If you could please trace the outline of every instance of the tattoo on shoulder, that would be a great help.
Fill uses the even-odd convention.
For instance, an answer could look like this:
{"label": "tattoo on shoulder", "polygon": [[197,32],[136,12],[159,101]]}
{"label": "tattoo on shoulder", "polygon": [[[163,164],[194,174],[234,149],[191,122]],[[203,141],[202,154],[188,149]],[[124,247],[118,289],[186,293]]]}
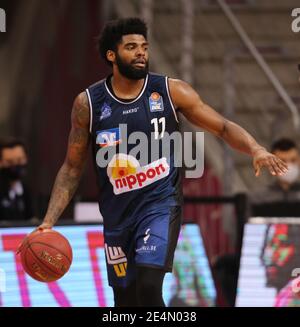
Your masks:
{"label": "tattoo on shoulder", "polygon": [[79,94],[75,100],[72,111],[72,128],[70,134],[69,143],[72,144],[83,145],[87,143],[89,138],[89,128],[90,114],[88,100],[86,95],[83,91],[83,93]]}
{"label": "tattoo on shoulder", "polygon": [[88,98],[87,100],[87,95],[83,92],[77,96],[77,97],[74,102],[72,113],[72,122],[79,125],[83,127],[88,126],[89,122],[89,115],[90,117]]}

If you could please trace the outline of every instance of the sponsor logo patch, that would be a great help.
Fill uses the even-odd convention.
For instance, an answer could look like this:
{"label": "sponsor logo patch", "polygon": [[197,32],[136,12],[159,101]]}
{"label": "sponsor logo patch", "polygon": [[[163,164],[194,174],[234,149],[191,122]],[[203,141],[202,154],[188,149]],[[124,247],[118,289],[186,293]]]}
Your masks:
{"label": "sponsor logo patch", "polygon": [[145,233],[144,242],[144,244],[147,244],[147,242],[150,236],[150,228],[148,228]]}
{"label": "sponsor logo patch", "polygon": [[127,264],[127,259],[121,247],[114,246],[112,247],[108,246],[105,242],[105,250],[107,262],[109,265],[113,265],[114,270],[118,278],[119,277],[124,277],[126,276]]}
{"label": "sponsor logo patch", "polygon": [[118,127],[119,128],[114,128],[97,132],[96,143],[97,144],[101,147],[112,146],[114,146],[121,143],[120,134],[120,128]]}
{"label": "sponsor logo patch", "polygon": [[114,194],[119,194],[135,190],[140,189],[153,183],[169,175],[170,168],[165,157],[155,161],[145,166],[140,166],[138,160],[132,156],[120,153],[114,155],[107,167],[107,174],[111,183],[113,187]]}
{"label": "sponsor logo patch", "polygon": [[123,115],[134,113],[136,113],[138,111],[139,107],[135,107],[137,108],[127,109],[129,110],[123,110]]}

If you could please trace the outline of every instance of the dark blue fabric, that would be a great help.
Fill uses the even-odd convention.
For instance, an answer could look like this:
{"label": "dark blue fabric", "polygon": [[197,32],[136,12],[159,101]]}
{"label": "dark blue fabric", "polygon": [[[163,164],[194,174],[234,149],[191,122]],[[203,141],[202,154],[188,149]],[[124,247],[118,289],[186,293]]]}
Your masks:
{"label": "dark blue fabric", "polygon": [[[146,165],[151,164],[150,151],[151,147],[149,146],[148,161],[140,166],[147,166],[144,170],[126,171],[121,172],[119,178],[115,178],[110,181],[107,167],[100,168],[96,163],[96,156],[99,149],[104,146],[114,147],[117,153],[122,153],[127,155],[137,144],[128,144],[127,151],[122,150],[120,142],[124,142],[123,137],[124,129],[119,128],[119,124],[125,124],[127,129],[127,135],[137,131],[142,131],[147,135],[150,146],[151,134],[153,140],[154,124],[150,122],[156,118],[159,123],[159,132],[162,127],[162,118],[165,122],[165,134],[178,131],[178,123],[168,95],[168,91],[165,76],[149,73],[145,80],[143,92],[134,101],[122,103],[109,92],[105,79],[89,87],[87,93],[90,99],[92,110],[91,132],[92,136],[93,153],[97,174],[97,182],[100,188],[99,199],[100,210],[104,220],[104,229],[109,230],[122,230],[135,224],[139,218],[139,215],[145,207],[155,205],[158,210],[163,207],[180,205],[182,200],[181,189],[181,176],[180,169],[174,166],[174,146],[170,151],[170,157],[165,159],[170,169],[168,175],[165,166],[165,161],[159,156],[160,161],[154,161],[153,168]],[[127,160],[136,162],[142,158],[132,156]],[[154,141],[162,151],[162,139]]]}

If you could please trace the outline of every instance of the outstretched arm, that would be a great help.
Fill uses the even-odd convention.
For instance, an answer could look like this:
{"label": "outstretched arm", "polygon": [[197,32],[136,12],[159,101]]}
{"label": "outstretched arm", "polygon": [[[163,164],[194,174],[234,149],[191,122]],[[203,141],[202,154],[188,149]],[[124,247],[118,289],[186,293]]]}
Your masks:
{"label": "outstretched arm", "polygon": [[83,92],[78,95],[75,100],[73,105],[71,117],[71,130],[69,136],[67,153],[64,162],[57,175],[53,188],[47,212],[43,222],[40,228],[50,228],[54,225],[69,203],[73,196],[79,184],[84,168],[87,157],[89,143],[90,139],[89,126],[89,106],[86,94]]}
{"label": "outstretched arm", "polygon": [[252,156],[253,158],[253,164],[255,171],[255,175],[258,176],[262,167],[267,167],[272,175],[277,175],[286,172],[287,166],[284,162],[274,155],[268,152],[265,148],[258,144],[254,138],[243,128],[237,124],[223,117],[213,109],[202,101],[200,97],[194,89],[188,84],[180,80],[169,79],[170,95],[175,105],[189,121],[221,138],[229,144],[232,148]]}

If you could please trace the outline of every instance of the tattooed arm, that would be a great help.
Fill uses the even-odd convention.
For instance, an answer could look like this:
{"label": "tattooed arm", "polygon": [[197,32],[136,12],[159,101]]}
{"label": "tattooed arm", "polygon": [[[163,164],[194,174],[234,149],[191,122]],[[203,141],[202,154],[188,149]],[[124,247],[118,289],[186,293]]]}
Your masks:
{"label": "tattooed arm", "polygon": [[39,226],[39,229],[50,228],[55,224],[72,198],[79,184],[84,168],[87,157],[88,148],[90,139],[89,126],[90,117],[88,100],[85,92],[78,94],[75,100],[72,108],[71,121],[72,126],[69,136],[67,153],[64,162],[59,171],[56,178],[49,203],[47,212],[44,219],[43,224]]}

